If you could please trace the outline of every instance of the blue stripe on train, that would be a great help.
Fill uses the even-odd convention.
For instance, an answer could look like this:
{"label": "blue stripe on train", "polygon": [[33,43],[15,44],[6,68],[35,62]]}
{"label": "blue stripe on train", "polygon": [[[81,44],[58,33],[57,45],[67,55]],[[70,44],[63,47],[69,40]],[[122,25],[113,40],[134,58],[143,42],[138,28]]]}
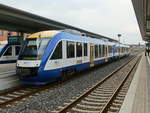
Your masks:
{"label": "blue stripe on train", "polygon": [[[38,76],[25,78],[24,78],[20,81],[25,84],[34,85],[43,85],[57,80],[57,78],[61,77],[61,73],[62,74],[61,72],[64,70],[75,69],[78,71],[84,70],[90,68],[90,64],[88,61],[87,63],[75,65],[62,68],[52,70],[48,70],[40,71],[38,74]],[[105,63],[105,59],[99,59],[101,60],[94,61],[95,65],[100,64],[101,64]],[[112,58],[108,59],[108,60],[112,60],[110,59]]]}
{"label": "blue stripe on train", "polygon": [[52,82],[56,80],[57,80],[57,78],[61,77],[61,72],[64,70],[74,69],[76,68],[79,72],[79,70],[83,70],[89,68],[89,63],[83,63],[85,64],[80,64],[66,67],[57,69],[49,70],[40,71],[38,74],[38,76],[32,77],[28,78],[30,77],[26,78],[24,78],[20,81],[23,83],[28,84],[40,85],[41,83],[41,85],[46,84],[50,82]]}
{"label": "blue stripe on train", "polygon": [[6,60],[4,61],[0,61],[0,64],[4,64],[11,63],[16,63],[16,60]]}

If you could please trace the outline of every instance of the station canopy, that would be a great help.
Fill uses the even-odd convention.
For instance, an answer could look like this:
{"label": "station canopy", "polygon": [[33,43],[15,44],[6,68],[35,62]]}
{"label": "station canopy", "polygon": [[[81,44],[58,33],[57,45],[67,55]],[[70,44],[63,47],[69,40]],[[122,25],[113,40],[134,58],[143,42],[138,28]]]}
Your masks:
{"label": "station canopy", "polygon": [[134,8],[137,19],[139,26],[140,30],[143,40],[150,42],[150,0],[132,0],[132,1]]}
{"label": "station canopy", "polygon": [[84,33],[88,36],[96,38],[105,38],[109,40],[109,41],[113,41],[118,42],[115,40],[110,38],[94,33],[88,31],[75,27],[59,22],[43,17],[27,12],[14,8],[1,4],[0,5],[0,29],[9,30],[11,31],[15,31],[25,33],[32,33],[45,30],[58,30],[71,29],[81,31],[79,32]]}

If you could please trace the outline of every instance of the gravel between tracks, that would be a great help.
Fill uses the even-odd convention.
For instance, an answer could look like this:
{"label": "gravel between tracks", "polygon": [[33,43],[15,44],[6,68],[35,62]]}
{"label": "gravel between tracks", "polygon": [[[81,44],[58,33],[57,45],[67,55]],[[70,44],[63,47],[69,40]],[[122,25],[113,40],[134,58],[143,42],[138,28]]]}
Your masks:
{"label": "gravel between tracks", "polygon": [[21,102],[15,103],[14,103],[6,108],[0,109],[0,113],[51,113],[51,111],[55,109],[60,105],[61,105],[65,102],[69,101],[72,97],[74,97],[85,89],[92,85],[93,85],[98,81],[102,79],[115,69],[131,58],[131,56],[124,58],[119,61],[114,62],[107,65],[105,65],[89,72],[88,74],[81,75],[81,76],[69,81],[65,83],[60,86],[54,87],[35,95],[20,101]]}

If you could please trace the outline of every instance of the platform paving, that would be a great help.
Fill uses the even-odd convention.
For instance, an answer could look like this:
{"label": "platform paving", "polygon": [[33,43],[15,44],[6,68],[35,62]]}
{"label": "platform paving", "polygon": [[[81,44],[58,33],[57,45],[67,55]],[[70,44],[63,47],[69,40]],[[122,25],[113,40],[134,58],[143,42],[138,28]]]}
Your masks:
{"label": "platform paving", "polygon": [[[150,84],[149,86],[150,82],[149,83],[150,79],[150,61],[149,57],[145,56],[144,57],[144,53],[143,55],[137,69],[131,84],[127,94],[125,98],[124,102],[121,108],[119,113],[150,113]],[[148,61],[149,59],[149,63]]]}
{"label": "platform paving", "polygon": [[3,72],[11,71],[16,69],[16,63],[9,63],[7,64],[0,64],[0,73]]}
{"label": "platform paving", "polygon": [[17,86],[18,84],[19,86],[19,81],[17,76],[16,75],[16,63],[10,63],[6,64],[0,64],[0,91],[3,90],[13,87]]}

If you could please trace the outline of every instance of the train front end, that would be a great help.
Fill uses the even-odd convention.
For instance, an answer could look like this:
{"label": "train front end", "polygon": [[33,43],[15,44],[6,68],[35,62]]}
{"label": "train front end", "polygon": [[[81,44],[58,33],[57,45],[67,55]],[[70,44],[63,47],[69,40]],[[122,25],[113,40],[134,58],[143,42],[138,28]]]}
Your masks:
{"label": "train front end", "polygon": [[41,33],[36,33],[28,37],[24,42],[24,44],[17,61],[17,68],[16,72],[19,77],[21,82],[24,84],[29,84],[33,85],[46,84],[46,77],[40,75],[41,67],[41,63],[43,59],[44,53],[45,55],[45,51],[47,47],[47,46],[51,40],[52,34],[51,36],[51,32],[39,32]]}

